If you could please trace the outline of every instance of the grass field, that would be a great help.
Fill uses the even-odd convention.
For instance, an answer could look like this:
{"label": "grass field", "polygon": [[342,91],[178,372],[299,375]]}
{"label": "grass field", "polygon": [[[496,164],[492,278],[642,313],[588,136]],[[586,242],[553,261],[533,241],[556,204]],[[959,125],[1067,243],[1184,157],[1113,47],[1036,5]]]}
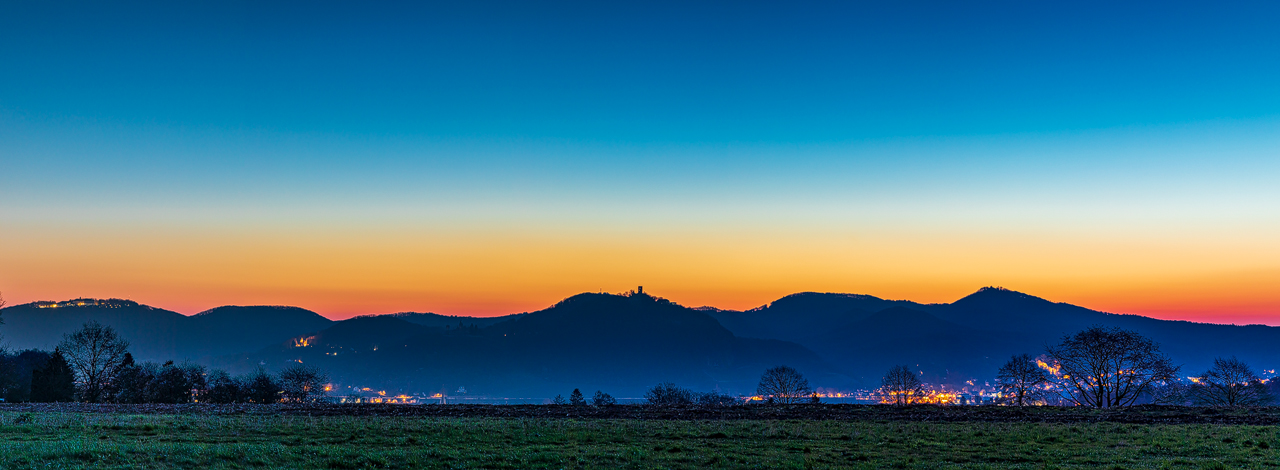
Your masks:
{"label": "grass field", "polygon": [[135,415],[100,413],[34,413],[0,412],[0,468],[669,468],[1280,468],[1280,430],[1274,426],[1187,424],[1144,425],[1109,423],[1070,424],[1030,423],[761,420],[705,421],[547,419],[543,418],[459,418],[244,415]]}

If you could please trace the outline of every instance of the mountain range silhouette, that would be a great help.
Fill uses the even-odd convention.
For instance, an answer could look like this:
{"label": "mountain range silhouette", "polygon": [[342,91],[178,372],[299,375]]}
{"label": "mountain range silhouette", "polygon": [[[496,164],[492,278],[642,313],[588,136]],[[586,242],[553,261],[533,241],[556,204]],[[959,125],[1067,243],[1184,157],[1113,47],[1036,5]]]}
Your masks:
{"label": "mountain range silhouette", "polygon": [[575,388],[605,390],[620,396],[639,396],[647,386],[666,381],[701,390],[751,394],[762,370],[781,363],[801,369],[815,386],[849,389],[878,386],[880,376],[893,365],[904,364],[922,372],[925,382],[958,384],[970,380],[989,381],[1009,355],[1026,352],[1036,356],[1063,336],[1093,325],[1129,328],[1155,339],[1188,376],[1202,372],[1218,356],[1235,356],[1259,368],[1273,368],[1280,359],[1280,327],[1218,325],[1105,313],[999,288],[984,288],[951,304],[926,304],[854,294],[798,293],[746,312],[687,307],[647,294],[578,294],[537,312],[495,317],[464,317],[417,313],[364,316],[336,322],[298,307],[220,307],[191,316],[126,301],[90,303],[32,303],[2,309],[0,331],[13,349],[49,348],[90,318],[114,327],[133,344],[130,349],[139,360],[190,360],[240,373],[261,366],[274,370],[299,362],[327,369],[336,382],[404,392],[448,392],[462,386],[475,393],[499,396],[548,396]]}

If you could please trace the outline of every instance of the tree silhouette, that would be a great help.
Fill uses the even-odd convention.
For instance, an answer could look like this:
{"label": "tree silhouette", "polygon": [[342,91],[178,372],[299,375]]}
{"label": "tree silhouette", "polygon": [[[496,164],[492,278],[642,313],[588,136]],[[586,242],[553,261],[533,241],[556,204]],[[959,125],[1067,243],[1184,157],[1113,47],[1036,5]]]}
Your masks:
{"label": "tree silhouette", "polygon": [[586,406],[586,401],[584,395],[580,391],[580,390],[575,388],[571,394],[569,401],[570,404],[576,406]]}
{"label": "tree silhouette", "polygon": [[122,363],[130,342],[119,337],[113,328],[102,325],[90,319],[79,331],[65,335],[59,347],[74,371],[81,388],[80,394],[83,401],[95,403],[101,401],[104,389],[108,387],[117,370]]}
{"label": "tree silhouette", "polygon": [[250,403],[265,404],[278,403],[281,399],[282,390],[280,384],[261,367],[243,379],[242,384],[242,389],[245,396]]}
{"label": "tree silhouette", "polygon": [[31,389],[33,372],[47,366],[52,354],[51,352],[35,350],[27,350],[1,357],[3,361],[5,371],[8,375],[3,386],[4,390],[0,390],[4,394],[0,397],[7,402],[22,402],[31,401]]}
{"label": "tree silhouette", "polygon": [[104,401],[110,401],[120,403],[142,403],[146,401],[145,392],[149,386],[150,376],[135,361],[131,353],[126,352],[110,383],[109,387],[104,391]]}
{"label": "tree silhouette", "polygon": [[608,394],[598,390],[593,396],[592,401],[593,406],[605,406],[618,404],[615,398]]}
{"label": "tree silhouette", "polygon": [[198,399],[200,394],[206,389],[205,370],[203,366],[191,364],[176,365],[171,361],[167,361],[154,376],[149,393],[149,402],[178,404],[179,403],[189,403]]}
{"label": "tree silhouette", "polygon": [[[5,349],[3,338],[3,334],[0,332],[0,356],[4,356],[7,353]],[[3,298],[2,293],[0,293],[0,309],[4,308],[6,304],[5,300]],[[0,311],[0,325],[4,324],[2,313]],[[0,373],[4,373],[1,370]]]}
{"label": "tree silhouette", "polygon": [[1047,355],[1059,366],[1058,392],[1064,399],[1077,405],[1104,408],[1131,405],[1143,395],[1154,392],[1157,386],[1174,379],[1179,368],[1172,365],[1171,361],[1159,351],[1159,345],[1133,331],[1113,327],[1109,328],[1095,326],[1064,338],[1059,345],[1047,347]]}
{"label": "tree silhouette", "polygon": [[564,405],[568,403],[565,400],[562,395],[557,394],[554,398],[553,397],[552,403],[556,405]]}
{"label": "tree silhouette", "polygon": [[1047,372],[1036,364],[1033,358],[1028,354],[1013,355],[1010,360],[998,370],[997,380],[1008,403],[1018,406],[1023,406],[1036,399],[1040,398],[1049,379]]}
{"label": "tree silhouette", "polygon": [[209,403],[222,404],[238,403],[248,400],[242,389],[241,383],[229,375],[226,371],[218,369],[211,370],[207,377],[208,390],[205,395],[204,401]]}
{"label": "tree silhouette", "polygon": [[702,393],[697,395],[697,404],[702,407],[715,408],[727,407],[740,404],[743,402],[738,398],[730,395],[712,391],[713,392]]}
{"label": "tree silhouette", "polygon": [[670,382],[665,382],[654,386],[647,391],[645,397],[649,404],[659,406],[689,405],[693,403],[695,398],[693,392],[687,389],[681,388]]}
{"label": "tree silhouette", "polygon": [[796,369],[786,366],[779,366],[768,369],[763,373],[757,388],[757,394],[772,398],[779,403],[786,404],[799,403],[813,393],[808,382]]}
{"label": "tree silhouette", "polygon": [[286,401],[302,403],[313,402],[325,395],[325,384],[328,380],[327,374],[316,368],[299,364],[295,364],[279,372],[279,385],[283,392],[283,396]]}
{"label": "tree silhouette", "polygon": [[1195,403],[1200,405],[1233,407],[1244,406],[1258,406],[1270,404],[1273,398],[1266,384],[1262,382],[1248,365],[1234,357],[1229,358],[1216,358],[1212,367],[1196,379],[1188,390],[1190,396]]}
{"label": "tree silhouette", "polygon": [[31,395],[30,399],[34,402],[69,402],[74,400],[75,388],[75,378],[71,367],[60,350],[56,349],[43,368],[32,370]]}
{"label": "tree silhouette", "polygon": [[895,405],[904,405],[909,404],[923,396],[923,385],[917,376],[905,365],[900,365],[892,368],[882,379],[883,392],[889,395]]}

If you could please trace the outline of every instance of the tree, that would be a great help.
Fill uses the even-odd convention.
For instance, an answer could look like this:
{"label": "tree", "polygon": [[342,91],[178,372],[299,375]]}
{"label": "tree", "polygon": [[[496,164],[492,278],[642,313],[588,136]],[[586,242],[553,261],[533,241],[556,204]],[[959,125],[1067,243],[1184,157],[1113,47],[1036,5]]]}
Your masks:
{"label": "tree", "polygon": [[81,389],[80,394],[82,400],[88,402],[101,402],[104,389],[108,387],[117,370],[123,361],[129,342],[119,337],[113,328],[102,325],[95,321],[91,320],[83,325],[82,329],[70,334],[65,335],[59,346],[75,373]]}
{"label": "tree", "polygon": [[55,350],[43,367],[32,371],[31,394],[31,402],[69,402],[74,400],[75,388],[75,378],[71,367],[59,349]]}
{"label": "tree", "polygon": [[1008,403],[1018,406],[1025,406],[1030,402],[1041,397],[1045,386],[1049,380],[1049,374],[1039,366],[1029,354],[1013,355],[1010,360],[998,370],[997,380]]}
{"label": "tree", "polygon": [[281,401],[282,388],[275,378],[270,375],[263,368],[258,368],[256,371],[243,378],[241,381],[242,390],[248,402],[259,404],[268,404],[277,403]]}
{"label": "tree", "polygon": [[1047,348],[1047,356],[1055,362],[1058,368],[1058,391],[1064,399],[1077,405],[1104,408],[1132,405],[1145,394],[1152,394],[1157,386],[1174,379],[1178,370],[1165,355],[1160,352],[1158,344],[1130,330],[1095,326],[1063,338],[1061,344]]}
{"label": "tree", "polygon": [[606,406],[618,404],[615,398],[608,394],[598,390],[593,396],[592,401],[593,406]]}
{"label": "tree", "polygon": [[219,369],[215,369],[209,372],[207,379],[208,389],[205,395],[204,401],[209,403],[222,404],[238,403],[248,400],[242,388],[241,383],[229,375],[226,371]]}
{"label": "tree", "polygon": [[574,406],[586,406],[586,401],[584,395],[580,391],[580,390],[575,388],[571,394],[569,401],[570,404]]}
{"label": "tree", "polygon": [[1202,375],[1194,379],[1187,392],[1193,402],[1199,405],[1235,407],[1244,406],[1258,406],[1270,404],[1273,398],[1266,384],[1262,382],[1248,365],[1234,357],[1229,358],[1216,358],[1212,367]]}
{"label": "tree", "polygon": [[796,369],[786,366],[777,366],[764,371],[757,388],[757,394],[767,397],[772,397],[779,403],[786,404],[799,403],[813,393],[807,380]]}
{"label": "tree", "polygon": [[152,378],[142,366],[136,364],[131,354],[126,353],[111,382],[111,386],[106,391],[107,399],[119,403],[143,403],[147,401],[146,394]]}
{"label": "tree", "polygon": [[33,373],[45,367],[52,356],[51,352],[36,350],[27,350],[8,354],[3,357],[6,369],[10,375],[5,389],[0,397],[7,402],[24,402],[31,401],[31,394]]}
{"label": "tree", "polygon": [[743,403],[737,397],[713,391],[712,392],[702,393],[697,395],[697,404],[702,407],[715,408],[727,407]]}
{"label": "tree", "polygon": [[328,380],[327,374],[316,368],[299,364],[295,364],[279,372],[279,383],[283,393],[283,397],[285,401],[304,403],[317,401],[321,397],[325,395],[325,384]]}
{"label": "tree", "polygon": [[557,405],[563,405],[567,404],[566,400],[564,399],[562,395],[558,394],[552,399],[552,404]]}
{"label": "tree", "polygon": [[149,388],[148,402],[173,404],[188,403],[198,400],[199,396],[206,389],[205,370],[203,366],[191,364],[176,365],[171,361],[167,361],[155,374]]}
{"label": "tree", "polygon": [[646,392],[645,397],[649,404],[659,406],[665,406],[688,405],[694,403],[694,394],[690,390],[678,387],[674,384],[669,382],[665,382],[654,386]]}
{"label": "tree", "polygon": [[895,405],[904,405],[909,404],[923,396],[923,385],[917,376],[905,365],[900,365],[892,368],[882,379],[882,388],[884,393],[888,395]]}
{"label": "tree", "polygon": [[[0,356],[3,356],[7,354],[3,339],[3,334],[0,334]],[[0,309],[3,309],[6,304],[5,300],[3,298],[2,294],[0,294]],[[3,318],[0,314],[0,325],[3,325]]]}
{"label": "tree", "polygon": [[8,354],[0,345],[0,401],[8,398],[18,386],[17,365],[17,358]]}

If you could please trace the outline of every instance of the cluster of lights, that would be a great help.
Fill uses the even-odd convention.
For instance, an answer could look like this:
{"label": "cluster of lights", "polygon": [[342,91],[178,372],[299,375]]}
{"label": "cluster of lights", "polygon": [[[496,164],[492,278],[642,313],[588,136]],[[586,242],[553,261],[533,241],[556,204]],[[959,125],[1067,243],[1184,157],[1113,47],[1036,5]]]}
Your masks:
{"label": "cluster of lights", "polygon": [[88,306],[110,308],[118,308],[136,306],[136,302],[120,299],[103,299],[81,298],[71,300],[58,302],[48,301],[38,301],[31,304],[36,308],[60,308],[83,307]]}
{"label": "cluster of lights", "polygon": [[409,395],[405,394],[389,395],[387,391],[383,390],[376,390],[366,387],[351,387],[352,393],[348,396],[339,398],[340,403],[363,403],[386,404],[426,404],[443,403],[447,398],[441,393],[436,393],[432,395]]}

